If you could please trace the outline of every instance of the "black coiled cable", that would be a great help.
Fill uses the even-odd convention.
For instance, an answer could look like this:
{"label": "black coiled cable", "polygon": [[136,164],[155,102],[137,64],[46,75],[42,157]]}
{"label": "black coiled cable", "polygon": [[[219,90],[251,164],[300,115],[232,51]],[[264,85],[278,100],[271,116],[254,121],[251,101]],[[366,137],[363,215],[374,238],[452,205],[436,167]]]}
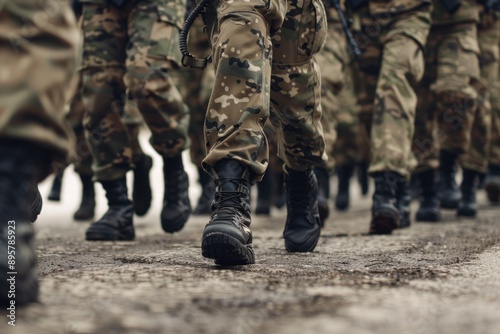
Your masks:
{"label": "black coiled cable", "polygon": [[207,6],[209,0],[201,0],[200,2],[188,16],[180,32],[179,37],[179,44],[180,50],[183,56],[182,59],[182,65],[194,68],[205,68],[208,62],[209,57],[201,59],[198,59],[189,53],[187,46],[187,39],[189,31],[192,25],[196,19]]}

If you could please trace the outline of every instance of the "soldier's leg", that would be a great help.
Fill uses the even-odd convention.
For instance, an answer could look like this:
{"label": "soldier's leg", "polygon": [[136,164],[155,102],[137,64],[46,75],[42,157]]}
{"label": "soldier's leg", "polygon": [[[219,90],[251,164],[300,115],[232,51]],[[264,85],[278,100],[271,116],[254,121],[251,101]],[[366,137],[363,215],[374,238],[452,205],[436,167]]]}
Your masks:
{"label": "soldier's leg", "polygon": [[191,210],[188,193],[188,177],[184,169],[182,158],[182,151],[189,147],[188,127],[189,123],[189,111],[170,75],[170,71],[178,69],[180,62],[180,52],[178,47],[179,35],[179,30],[182,26],[185,10],[183,1],[177,0],[164,0],[160,1],[146,0],[139,3],[131,9],[128,19],[128,34],[130,38],[127,54],[127,72],[124,79],[127,90],[127,98],[135,102],[152,134],[150,141],[153,147],[163,157],[164,184],[165,188],[161,218],[162,229],[166,232],[171,233],[181,230],[189,217]]}
{"label": "soldier's leg", "polygon": [[[478,93],[478,107],[475,113],[474,118],[471,135],[471,143],[467,152],[461,157],[460,162],[463,169],[463,180],[461,185],[462,197],[457,214],[460,216],[475,216],[477,212],[477,207],[475,197],[476,190],[480,181],[486,174],[488,167],[490,144],[492,125],[491,120],[492,106],[490,98],[491,94],[498,94],[494,90],[498,77],[498,71],[500,32],[500,25],[495,23],[495,15],[484,13],[481,23],[478,28],[478,42],[480,50],[479,59],[482,81],[474,80],[474,86]],[[492,20],[488,20],[486,15],[489,15]]]}
{"label": "soldier's leg", "polygon": [[452,26],[446,28],[440,27],[440,32],[443,36],[437,49],[437,61],[436,82],[430,87],[435,95],[438,124],[438,137],[440,149],[439,158],[439,195],[442,208],[457,209],[460,198],[460,194],[456,192],[455,171],[458,157],[467,151],[470,145],[471,139],[470,135],[475,113],[478,106],[478,93],[472,82],[480,77],[478,55],[477,33],[475,23],[470,25]]}
{"label": "soldier's leg", "polygon": [[76,159],[74,165],[75,172],[79,175],[82,183],[82,194],[80,206],[74,214],[73,218],[78,221],[91,219],[94,217],[95,205],[95,196],[94,185],[92,179],[93,175],[92,166],[92,157],[91,148],[89,142],[85,136],[83,124],[83,120],[85,113],[85,109],[82,98],[83,78],[82,72],[78,73],[78,87],[72,99],[69,104],[69,110],[65,117],[66,122],[68,122],[76,137]]}
{"label": "soldier's leg", "polygon": [[129,200],[125,175],[130,168],[132,155],[129,136],[126,127],[121,120],[123,112],[123,105],[125,89],[123,82],[123,78],[125,71],[125,51],[128,40],[126,28],[126,13],[111,4],[102,4],[84,3],[83,10],[84,55],[83,60],[83,86],[82,95],[86,113],[84,119],[84,127],[92,150],[94,178],[100,182],[105,190],[108,201],[108,210],[103,217],[91,225],[86,232],[86,240],[129,240],[134,239],[135,235],[133,224],[133,203]]}
{"label": "soldier's leg", "polygon": [[224,6],[217,6],[217,2],[209,3],[205,18],[211,43],[215,74],[214,89],[209,102],[205,123],[205,136],[207,155],[203,162],[203,167],[213,175],[216,185],[216,192],[212,216],[203,233],[202,248],[203,256],[214,259],[216,263],[243,264],[254,263],[254,256],[250,226],[249,187],[254,180],[260,180],[268,164],[268,149],[263,127],[269,115],[269,98],[271,70],[271,31],[276,32],[282,24],[284,18],[278,9],[278,2],[274,0],[267,3],[257,0],[252,0],[247,2],[226,2]]}
{"label": "soldier's leg", "polygon": [[[308,252],[314,249],[318,241],[320,233],[320,223],[317,199],[318,187],[316,178],[313,171],[314,167],[322,165],[326,162],[325,143],[321,121],[321,76],[314,56],[321,48],[325,40],[327,32],[324,9],[320,1],[312,0],[299,4],[289,4],[285,21],[277,35],[273,37],[273,57],[271,83],[271,104],[274,115],[272,122],[277,130],[278,144],[278,154],[285,164],[285,188],[287,199],[287,219],[283,234],[286,249],[291,252]],[[300,46],[298,51],[296,38],[304,39],[297,44]],[[315,8],[311,12],[305,8]],[[302,9],[295,7],[302,5]]]}
{"label": "soldier's leg", "polygon": [[483,14],[495,19],[489,22],[485,22],[484,16],[478,32],[478,39],[481,52],[480,58],[481,73],[482,77],[486,79],[488,83],[490,93],[491,115],[491,126],[490,141],[488,149],[489,159],[487,176],[484,183],[490,203],[500,203],[500,97],[499,72],[500,68],[499,64],[500,40],[500,21],[491,14]]}
{"label": "soldier's leg", "polygon": [[[70,134],[62,121],[62,115],[65,103],[70,99],[74,85],[70,84],[73,78],[77,59],[77,43],[79,36],[75,20],[68,3],[63,1],[53,8],[48,2],[34,2],[30,0],[5,1],[0,8],[0,40],[3,46],[0,50],[0,71],[6,75],[0,82],[0,178],[0,306],[11,306],[9,276],[8,245],[12,245],[8,238],[14,229],[16,237],[16,257],[15,307],[36,301],[38,294],[38,285],[36,269],[36,256],[34,246],[34,231],[30,219],[30,206],[38,183],[54,170],[55,166],[66,165],[68,152],[72,150],[73,143]],[[33,20],[34,17],[44,17],[43,22]]]}
{"label": "soldier's leg", "polygon": [[373,201],[370,234],[390,234],[394,228],[409,226],[410,222],[409,204],[410,200],[407,183],[415,163],[411,149],[414,132],[414,122],[417,103],[417,98],[414,88],[423,76],[424,70],[423,46],[430,27],[430,11],[424,8],[415,12],[411,15],[400,19],[394,18],[395,22],[381,36],[380,40],[383,45],[382,62],[375,95],[374,112],[371,136],[372,158],[369,171],[375,180],[376,187]]}

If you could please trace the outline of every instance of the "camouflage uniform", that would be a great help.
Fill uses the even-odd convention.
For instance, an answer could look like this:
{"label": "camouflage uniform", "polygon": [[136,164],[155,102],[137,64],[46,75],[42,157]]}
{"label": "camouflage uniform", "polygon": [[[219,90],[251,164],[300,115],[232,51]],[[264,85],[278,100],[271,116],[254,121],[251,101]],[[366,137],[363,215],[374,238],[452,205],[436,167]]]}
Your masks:
{"label": "camouflage uniform", "polygon": [[[2,45],[0,50],[0,145],[0,303],[2,307],[13,306],[17,307],[37,300],[38,288],[33,226],[30,222],[30,207],[33,203],[31,196],[37,184],[61,164],[65,164],[69,153],[74,145],[71,136],[63,121],[63,110],[75,87],[73,80],[77,63],[79,34],[74,16],[67,1],[63,0],[45,1],[18,0],[14,1],[2,1],[0,8],[0,38]],[[10,286],[7,274],[12,253],[7,246],[11,244],[12,227],[15,227],[15,253],[16,265],[15,296],[12,300],[9,295]],[[41,202],[37,209],[36,216],[41,211]]]}
{"label": "camouflage uniform", "polygon": [[180,54],[178,47],[178,34],[183,22],[185,9],[183,0],[136,0],[126,2],[121,9],[104,0],[81,0],[83,7],[84,52],[83,57],[83,99],[87,112],[84,122],[93,151],[95,177],[100,181],[119,179],[130,169],[132,154],[130,136],[125,125],[126,121],[121,120],[124,111],[125,115],[132,115],[131,109],[138,108],[152,133],[150,142],[156,151],[163,157],[175,156],[190,145],[188,135],[189,115],[188,108],[183,102],[179,92],[169,76],[169,71],[179,68]]}
{"label": "camouflage uniform", "polygon": [[[35,142],[48,149],[51,155],[48,160],[52,162],[52,167],[47,166],[42,175],[43,178],[67,162],[68,152],[73,152],[73,141],[63,120],[63,108],[73,93],[76,83],[72,80],[76,64],[78,43],[80,36],[77,30],[74,16],[66,2],[62,0],[54,17],[50,15],[52,6],[51,1],[33,3],[25,0],[3,2],[0,36],[10,47],[1,48],[3,67],[1,81],[2,85],[0,135],[4,138],[23,139]],[[40,19],[48,19],[42,23],[32,20],[36,13]],[[46,35],[56,42],[44,43]],[[52,49],[56,44],[60,48],[56,51]]]}
{"label": "camouflage uniform", "polygon": [[359,116],[364,125],[365,132],[370,138],[370,166],[368,171],[375,181],[375,191],[373,195],[372,217],[369,234],[390,234],[396,228],[410,226],[410,200],[408,192],[407,182],[416,164],[411,149],[414,132],[414,124],[417,102],[415,88],[424,74],[424,61],[423,52],[431,23],[431,6],[429,0],[372,0],[358,8],[351,8],[355,11],[354,34],[362,50],[362,54],[359,59]]}
{"label": "camouflage uniform", "polygon": [[[492,84],[490,99],[492,107],[492,123],[491,132],[489,164],[491,165],[500,166],[500,94],[497,93],[500,91],[500,70],[498,53],[492,53],[492,55],[496,56],[491,64],[491,69],[487,72],[491,74],[497,73],[497,78]],[[499,42],[500,44],[500,38],[498,38],[498,34],[500,34],[500,20],[496,19],[495,27],[497,34],[496,52],[500,49]],[[482,41],[483,37],[480,34],[480,48],[483,44]],[[494,41],[491,41],[487,43],[489,47],[495,47],[491,44]],[[496,72],[491,72],[495,70],[496,65]]]}
{"label": "camouflage uniform", "polygon": [[302,3],[288,2],[281,0],[263,1],[259,0],[239,1],[222,1],[210,3],[206,15],[213,52],[213,58],[216,76],[205,122],[207,153],[203,166],[209,171],[220,159],[234,159],[249,167],[257,180],[261,179],[268,165],[268,145],[263,129],[269,115],[277,132],[279,156],[290,168],[301,171],[324,162],[326,158],[321,118],[319,69],[312,56],[319,51],[325,42],[326,28],[324,9],[321,3],[315,0]]}
{"label": "camouflage uniform", "polygon": [[411,145],[414,132],[414,123],[417,98],[414,89],[416,83],[422,78],[424,71],[423,49],[430,27],[430,7],[427,1],[413,0],[396,0],[389,4],[385,1],[369,1],[369,6],[364,6],[356,12],[355,36],[363,51],[359,61],[360,73],[360,95],[358,100],[361,121],[365,124],[366,131],[371,138],[371,164],[369,170],[371,174],[386,171],[393,171],[407,178],[415,165],[411,149]]}

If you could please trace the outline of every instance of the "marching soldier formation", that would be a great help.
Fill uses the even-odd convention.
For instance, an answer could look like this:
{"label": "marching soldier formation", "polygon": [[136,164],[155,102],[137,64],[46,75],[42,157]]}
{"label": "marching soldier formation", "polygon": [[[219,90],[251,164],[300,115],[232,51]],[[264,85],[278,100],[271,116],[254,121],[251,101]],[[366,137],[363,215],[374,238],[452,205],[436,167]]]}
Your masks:
{"label": "marching soldier formation", "polygon": [[[4,42],[0,72],[0,150],[3,156],[0,165],[0,302],[7,305],[7,286],[9,231],[16,228],[19,305],[35,301],[38,294],[32,224],[40,210],[41,200],[36,185],[53,172],[55,176],[48,200],[59,201],[65,168],[72,162],[82,182],[81,204],[72,217],[77,221],[92,221],[84,235],[87,241],[117,241],[135,239],[133,217],[146,215],[153,200],[149,177],[153,159],[143,152],[138,133],[147,125],[151,134],[150,143],[163,162],[164,205],[157,220],[166,233],[175,233],[183,229],[191,214],[208,216],[201,243],[201,255],[225,266],[255,263],[251,226],[252,214],[271,215],[271,206],[286,207],[283,237],[287,252],[310,252],[315,249],[323,226],[334,219],[330,206],[341,212],[350,208],[350,182],[357,178],[363,195],[369,195],[369,175],[374,181],[369,234],[390,234],[397,229],[410,227],[411,222],[440,222],[442,210],[455,210],[458,217],[477,216],[476,193],[483,188],[491,205],[500,204],[500,100],[499,91],[500,0],[355,0],[337,1],[305,0],[301,2],[278,0],[209,0],[189,31],[188,48],[198,57],[211,56],[206,70],[184,67],[179,45],[186,16],[198,5],[192,0],[86,0],[69,2],[65,0],[6,1],[0,9],[0,38]],[[193,209],[188,196],[189,183],[181,153],[190,148],[191,162],[196,165],[202,192]],[[96,200],[94,182],[102,184],[109,207],[103,217],[94,218]],[[134,179],[131,199],[125,177],[132,170]],[[409,212],[413,196],[421,203],[416,213]],[[332,178],[338,178],[337,189],[330,189]],[[252,185],[257,185],[257,196],[249,196]],[[354,52],[352,37],[362,52]],[[43,25],[35,18],[46,15]]]}

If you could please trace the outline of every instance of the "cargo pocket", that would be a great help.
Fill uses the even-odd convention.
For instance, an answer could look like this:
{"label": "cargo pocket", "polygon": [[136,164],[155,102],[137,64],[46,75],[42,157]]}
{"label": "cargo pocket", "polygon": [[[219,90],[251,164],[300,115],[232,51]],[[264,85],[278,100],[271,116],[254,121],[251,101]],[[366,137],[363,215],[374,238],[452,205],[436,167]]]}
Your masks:
{"label": "cargo pocket", "polygon": [[183,21],[185,10],[181,4],[171,2],[169,6],[160,5],[156,6],[157,16],[156,21],[152,23],[152,27],[149,44],[148,55],[150,58],[169,60],[175,63],[175,67],[180,65],[182,56],[179,47],[179,32],[183,25]]}
{"label": "cargo pocket", "polygon": [[326,43],[327,26],[326,13],[323,5],[320,0],[312,0],[308,1],[306,0],[304,6],[301,18],[299,35],[298,46],[298,51],[299,55],[304,56],[308,58],[320,51]]}

